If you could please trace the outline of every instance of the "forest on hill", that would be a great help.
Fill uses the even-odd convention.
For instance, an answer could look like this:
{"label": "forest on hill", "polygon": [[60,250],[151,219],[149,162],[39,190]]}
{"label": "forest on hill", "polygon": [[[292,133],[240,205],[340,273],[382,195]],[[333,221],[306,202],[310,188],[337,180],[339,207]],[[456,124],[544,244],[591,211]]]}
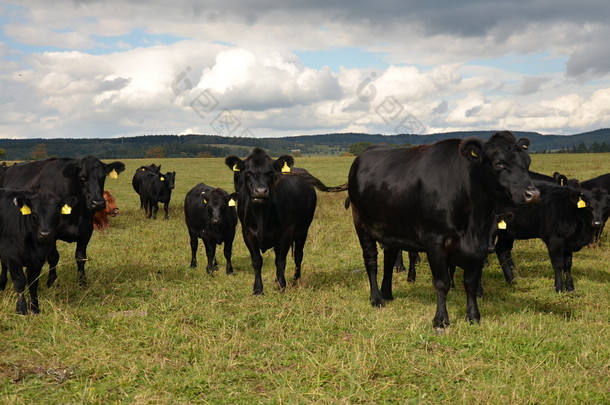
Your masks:
{"label": "forest on hill", "polygon": [[[272,155],[291,154],[319,156],[328,155],[338,155],[350,151],[351,146],[361,143],[376,144],[381,143],[398,146],[407,145],[420,145],[450,138],[461,138],[475,136],[486,139],[495,131],[462,131],[422,135],[404,134],[388,135],[357,133],[342,133],[292,136],[272,138],[228,137],[213,135],[148,135],[132,137],[111,138],[53,139],[0,139],[0,158],[6,160],[34,160],[54,156],[84,157],[91,154],[103,159],[119,158],[198,157],[221,157],[233,154],[244,156],[254,147],[262,147]],[[531,142],[530,151],[536,153],[574,152],[578,153],[597,152],[610,152],[610,129],[600,129],[594,131],[571,135],[544,135],[534,132],[514,132],[516,137],[528,137]]]}

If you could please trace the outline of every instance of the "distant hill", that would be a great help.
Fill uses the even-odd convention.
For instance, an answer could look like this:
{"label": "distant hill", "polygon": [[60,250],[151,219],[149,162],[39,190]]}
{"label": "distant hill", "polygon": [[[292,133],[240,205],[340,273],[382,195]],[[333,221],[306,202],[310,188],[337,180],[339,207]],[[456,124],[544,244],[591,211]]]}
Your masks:
{"label": "distant hill", "polygon": [[[254,147],[262,147],[274,156],[299,152],[304,155],[338,155],[348,150],[351,144],[359,142],[384,143],[394,145],[420,145],[450,138],[462,138],[474,136],[487,140],[494,131],[461,131],[423,135],[402,134],[390,135],[355,133],[340,133],[313,135],[304,135],[274,138],[246,138],[209,135],[150,135],[120,138],[88,139],[0,139],[0,148],[5,150],[4,160],[30,160],[35,147],[39,151],[43,144],[48,156],[61,156],[82,157],[91,154],[104,159],[117,158],[144,158],[149,150],[156,147],[162,148],[165,157],[190,157],[205,156],[222,157],[232,154],[244,156]],[[610,129],[601,129],[573,135],[544,135],[534,132],[514,132],[516,137],[528,137],[531,142],[530,152],[553,152],[563,149],[570,149],[582,144],[587,148],[595,143],[610,142]]]}

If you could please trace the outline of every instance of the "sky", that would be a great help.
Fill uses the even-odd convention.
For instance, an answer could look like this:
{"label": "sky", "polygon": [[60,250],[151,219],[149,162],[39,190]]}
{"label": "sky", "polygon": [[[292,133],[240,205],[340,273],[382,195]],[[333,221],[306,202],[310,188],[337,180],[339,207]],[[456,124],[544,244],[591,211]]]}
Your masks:
{"label": "sky", "polygon": [[211,134],[227,136],[266,137],[343,132],[432,134],[445,131],[502,129],[557,134],[573,134],[610,126],[610,2],[601,0],[421,1],[399,0],[360,1],[176,0],[104,0],[6,1],[0,2],[0,138],[100,138],[163,134]]}

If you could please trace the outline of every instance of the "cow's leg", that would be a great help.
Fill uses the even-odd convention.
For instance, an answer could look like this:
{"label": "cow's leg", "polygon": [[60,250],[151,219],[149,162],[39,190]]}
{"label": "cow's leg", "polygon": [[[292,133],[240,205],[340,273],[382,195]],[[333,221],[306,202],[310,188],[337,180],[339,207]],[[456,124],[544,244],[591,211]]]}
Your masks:
{"label": "cow's leg", "polygon": [[408,271],[407,280],[409,282],[415,282],[416,280],[416,264],[418,264],[421,260],[419,256],[418,252],[414,252],[410,251],[408,252],[409,262],[409,267]]}
{"label": "cow's leg", "polygon": [[505,279],[509,284],[516,284],[514,274],[514,264],[511,253],[514,242],[514,239],[504,231],[499,231],[497,242],[495,246],[496,254],[503,271]]}
{"label": "cow's leg", "polygon": [[189,231],[190,240],[191,254],[191,260],[190,267],[192,268],[196,268],[197,266],[197,258],[196,258],[198,246],[198,235]]}
{"label": "cow's leg", "polygon": [[285,269],[286,265],[286,258],[288,254],[290,248],[290,244],[288,238],[284,238],[279,244],[274,247],[275,256],[276,274],[276,283],[278,284],[278,288],[282,291],[286,289]]}
{"label": "cow's leg", "polygon": [[293,250],[294,257],[295,269],[294,278],[294,282],[300,279],[301,275],[301,269],[303,257],[304,246],[306,242],[307,232],[303,234],[296,236]]}
{"label": "cow's leg", "polygon": [[204,240],[204,245],[206,253],[207,259],[206,273],[211,274],[216,270],[216,261],[215,259],[216,245],[213,241],[209,241],[205,239]]}
{"label": "cow's leg", "polygon": [[[374,239],[363,230],[356,227],[357,233],[362,250],[363,258],[369,281],[370,287],[370,301],[372,306],[378,307],[383,306],[383,299],[377,283],[377,274],[378,270],[377,261],[378,253],[375,239]],[[355,213],[354,208],[353,211]]]}
{"label": "cow's leg", "polygon": [[407,269],[405,269],[403,259],[402,251],[401,249],[398,253],[396,261],[394,265],[395,268],[397,272],[403,272]]}
{"label": "cow's leg", "polygon": [[81,286],[84,287],[87,285],[85,270],[85,264],[87,260],[87,247],[91,237],[93,231],[91,223],[91,228],[81,234],[76,247],[75,257],[77,265],[77,269],[78,281]]}
{"label": "cow's leg", "polygon": [[439,332],[441,332],[450,325],[448,314],[446,307],[446,298],[450,288],[450,282],[447,257],[441,245],[437,244],[433,244],[427,248],[427,255],[432,274],[433,284],[437,294],[437,307],[435,316],[433,320],[433,327]]}
{"label": "cow's leg", "polygon": [[145,217],[146,219],[150,219],[152,215],[152,201],[147,198],[144,198],[144,203]]}
{"label": "cow's leg", "polygon": [[39,308],[38,295],[38,287],[41,270],[41,266],[35,266],[33,267],[28,267],[26,274],[28,287],[30,295],[30,303],[29,308],[31,313],[36,314],[40,312]]}
{"label": "cow's leg", "polygon": [[224,241],[224,245],[223,249],[224,255],[226,262],[226,274],[228,275],[233,274],[232,257],[232,253],[233,237],[231,237]]}
{"label": "cow's leg", "polygon": [[478,307],[477,298],[481,282],[483,263],[483,259],[481,262],[464,270],[464,285],[466,293],[467,307],[466,317],[470,323],[480,323],[480,313]]}
{"label": "cow's leg", "polygon": [[384,246],[384,270],[381,288],[381,295],[384,300],[393,300],[392,284],[393,270],[394,265],[396,262],[396,258],[402,251],[396,247]]}
{"label": "cow's leg", "polygon": [[59,259],[59,254],[56,247],[56,242],[50,250],[47,257],[47,261],[49,265],[49,272],[46,285],[49,287],[53,285],[57,278],[57,266]]}
{"label": "cow's leg", "polygon": [[255,276],[253,291],[253,295],[263,295],[263,290],[262,275],[261,275],[263,263],[263,259],[259,249],[254,240],[254,236],[250,235],[246,228],[242,226],[242,231],[245,243],[248,249],[250,254]]}
{"label": "cow's leg", "polygon": [[152,218],[156,220],[157,218],[157,214],[159,209],[159,205],[158,201],[153,201],[152,200],[151,205]]}
{"label": "cow's leg", "polygon": [[572,261],[572,252],[570,252],[564,251],[564,265],[565,281],[565,285],[566,291],[574,291],[574,285],[571,273]]}
{"label": "cow's leg", "polygon": [[1,263],[0,280],[0,291],[4,291],[8,278],[8,270],[4,262]]}
{"label": "cow's leg", "polygon": [[560,292],[564,291],[565,286],[563,280],[563,274],[565,270],[564,246],[563,241],[559,238],[552,238],[548,241],[544,241],[547,243],[547,248],[552,265],[555,275],[555,288],[556,292]]}
{"label": "cow's leg", "polygon": [[28,315],[28,306],[27,302],[25,298],[26,278],[21,265],[19,262],[10,260],[7,264],[8,270],[11,276],[12,281],[16,292],[18,296],[16,306],[16,312],[21,315]]}
{"label": "cow's leg", "polygon": [[165,220],[169,220],[169,211],[170,201],[166,202],[168,203],[164,203],[164,218]]}

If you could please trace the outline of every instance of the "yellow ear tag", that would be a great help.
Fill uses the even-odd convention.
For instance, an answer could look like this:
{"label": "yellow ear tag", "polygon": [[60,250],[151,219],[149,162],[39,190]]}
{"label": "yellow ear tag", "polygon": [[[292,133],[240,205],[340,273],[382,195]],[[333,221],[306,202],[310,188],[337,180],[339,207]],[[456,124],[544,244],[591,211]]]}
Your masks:
{"label": "yellow ear tag", "polygon": [[113,179],[117,179],[118,178],[118,174],[114,168],[109,174],[109,177]]}
{"label": "yellow ear tag", "polygon": [[235,163],[232,169],[234,172],[238,172],[241,170],[238,167],[237,163]]}
{"label": "yellow ear tag", "polygon": [[61,214],[66,215],[72,214],[71,213],[72,208],[66,204],[61,208]]}
{"label": "yellow ear tag", "polygon": [[145,168],[141,168],[141,171],[146,171],[146,169]]}
{"label": "yellow ear tag", "polygon": [[560,185],[562,186],[566,185],[564,184],[564,180],[563,177],[560,181]]}
{"label": "yellow ear tag", "polygon": [[30,215],[32,212],[29,206],[28,206],[24,204],[20,209],[21,213],[25,216],[26,215]]}
{"label": "yellow ear tag", "polygon": [[164,181],[165,179],[162,175],[160,178],[160,181]]}
{"label": "yellow ear tag", "polygon": [[480,156],[473,150],[470,151],[470,152],[473,157],[477,158]]}
{"label": "yellow ear tag", "polygon": [[231,207],[235,207],[236,205],[236,201],[234,199],[230,199],[228,203],[228,206]]}
{"label": "yellow ear tag", "polygon": [[578,200],[577,207],[580,208],[585,208],[586,206],[586,204],[584,200],[583,201],[581,197],[579,197],[579,202]]}
{"label": "yellow ear tag", "polygon": [[505,230],[507,227],[507,225],[505,221],[504,220],[500,220],[502,221],[499,221],[497,225],[498,229],[503,230]]}
{"label": "yellow ear tag", "polygon": [[204,198],[203,200],[204,204],[207,204],[208,203],[207,199]]}
{"label": "yellow ear tag", "polygon": [[290,173],[291,171],[291,170],[286,161],[285,161],[283,166],[281,170],[282,173]]}
{"label": "yellow ear tag", "polygon": [[522,145],[523,150],[524,149],[528,149],[528,146],[526,145]]}

